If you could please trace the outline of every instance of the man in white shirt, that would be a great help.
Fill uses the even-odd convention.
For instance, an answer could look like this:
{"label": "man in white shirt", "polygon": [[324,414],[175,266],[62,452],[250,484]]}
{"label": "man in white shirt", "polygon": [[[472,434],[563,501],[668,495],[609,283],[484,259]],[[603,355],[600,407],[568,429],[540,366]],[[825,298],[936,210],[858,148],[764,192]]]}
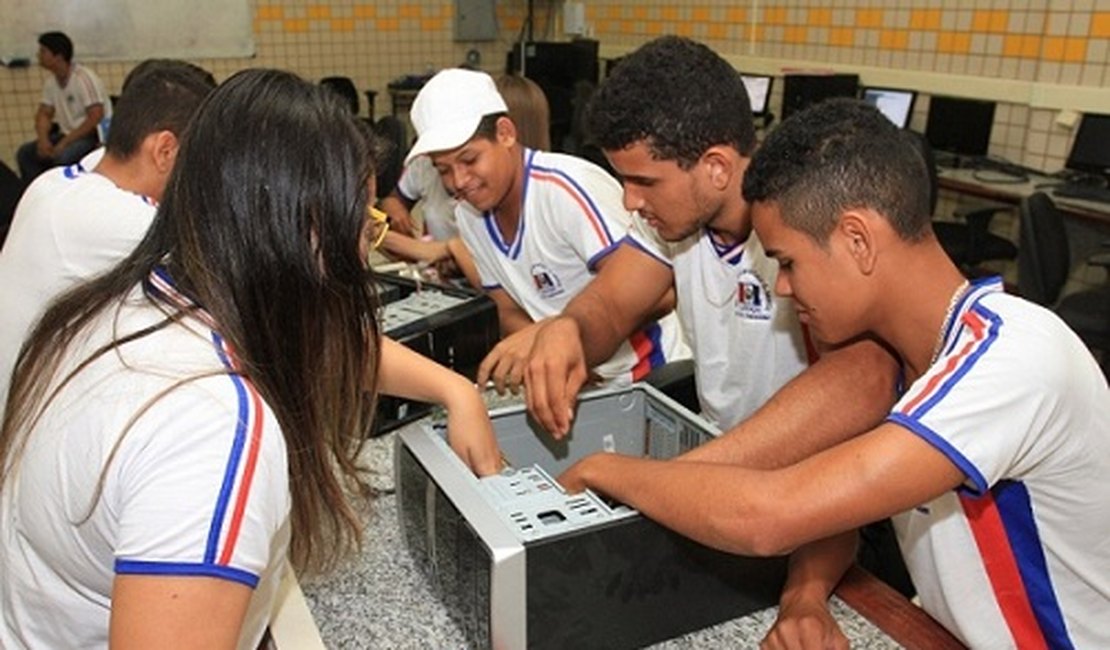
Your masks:
{"label": "man in white shirt", "polygon": [[99,144],[98,127],[103,120],[112,116],[111,101],[99,77],[90,69],[73,61],[74,46],[71,40],[63,32],[46,32],[39,37],[38,63],[52,74],[44,82],[42,97],[35,119],[36,139],[21,146],[16,154],[23,183],[30,184],[37,176],[50,167],[75,163]]}
{"label": "man in white shirt", "polygon": [[216,86],[210,74],[196,66],[179,61],[153,60],[140,64],[125,81],[123,93],[105,151],[97,164],[85,161],[50,170],[30,185],[19,202],[8,237],[0,254],[0,281],[6,289],[0,293],[0,415],[6,400],[11,374],[24,339],[48,304],[57,296],[84,280],[106,271],[128,255],[147,232],[176,158],[179,139],[196,109]]}
{"label": "man in white shirt", "polygon": [[[456,207],[456,225],[476,264],[482,287],[497,305],[502,335],[528,336],[542,319],[556,315],[604,265],[631,225],[632,216],[621,204],[620,187],[610,175],[592,163],[572,156],[529,149],[521,144],[506,104],[489,74],[461,69],[442,70],[426,84],[416,98],[411,115],[419,137],[406,162],[427,154],[439,175],[453,188],[460,201]],[[636,324],[605,358],[599,359],[592,369],[595,377],[612,386],[637,380],[668,361],[687,355],[674,316],[656,317],[670,310],[659,308]],[[510,389],[519,384],[510,376]],[[503,389],[506,382],[502,378],[497,387]]]}

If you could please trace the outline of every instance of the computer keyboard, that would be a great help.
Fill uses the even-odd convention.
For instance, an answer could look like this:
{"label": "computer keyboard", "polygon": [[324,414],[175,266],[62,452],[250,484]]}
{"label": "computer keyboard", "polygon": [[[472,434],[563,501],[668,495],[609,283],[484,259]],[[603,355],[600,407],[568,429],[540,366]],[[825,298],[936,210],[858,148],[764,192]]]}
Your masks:
{"label": "computer keyboard", "polygon": [[1052,190],[1053,195],[1063,198],[1069,198],[1102,203],[1110,204],[1110,187],[1101,187],[1088,185],[1068,184],[1064,184],[1054,187]]}
{"label": "computer keyboard", "polygon": [[1018,178],[1027,178],[1031,175],[1041,174],[1040,172],[1031,168],[1016,164],[1003,159],[984,157],[974,157],[966,166],[979,170],[984,170],[996,172]]}

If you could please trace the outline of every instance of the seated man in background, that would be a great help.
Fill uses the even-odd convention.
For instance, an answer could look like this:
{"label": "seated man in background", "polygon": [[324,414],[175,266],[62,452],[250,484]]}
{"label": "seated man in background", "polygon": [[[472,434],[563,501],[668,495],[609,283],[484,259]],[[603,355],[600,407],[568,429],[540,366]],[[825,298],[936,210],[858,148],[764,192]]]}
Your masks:
{"label": "seated man in background", "polygon": [[[570,156],[533,150],[522,145],[505,103],[489,74],[450,68],[437,74],[421,89],[410,112],[419,137],[407,161],[427,154],[444,182],[457,190],[456,222],[462,238],[477,264],[482,286],[497,305],[502,336],[533,329],[536,321],[559,313],[598,270],[609,264],[609,255],[629,227],[632,217],[620,204],[620,187],[606,172],[592,163]],[[653,308],[593,369],[600,379],[617,383],[640,379],[665,362],[679,357],[685,351],[673,315],[655,319],[670,310],[662,295]]]}
{"label": "seated man in background", "polygon": [[44,82],[41,102],[36,112],[35,123],[36,139],[21,146],[17,153],[17,160],[24,185],[30,184],[37,176],[50,167],[75,163],[99,144],[97,128],[102,119],[112,117],[112,104],[100,79],[91,69],[73,62],[74,46],[68,36],[61,32],[46,32],[39,37],[38,63],[52,74]]}
{"label": "seated man in background", "polygon": [[216,85],[210,73],[194,65],[172,60],[149,60],[138,65],[126,78],[103,158],[89,171],[79,163],[54,169],[40,176],[26,191],[18,204],[8,237],[0,254],[0,281],[6,289],[0,293],[0,411],[2,415],[12,369],[24,338],[50,301],[69,288],[108,269],[131,253],[148,229],[176,158],[179,140],[193,114]]}
{"label": "seated man in background", "polygon": [[560,478],[571,491],[591,487],[631,505],[679,533],[731,552],[764,555],[795,551],[776,623],[763,648],[843,648],[848,646],[825,602],[853,557],[855,527],[893,514],[899,542],[925,610],[971,648],[1110,648],[1110,629],[1102,622],[1110,606],[1110,388],[1083,342],[1053,312],[1004,292],[1000,278],[983,279],[970,286],[939,245],[931,229],[924,162],[905,134],[874,108],[854,99],[822,102],[786,120],[754,155],[742,185],[757,235],[780,266],[775,293],[791,300],[820,339],[835,343],[870,334],[887,343],[901,361],[906,390],[882,424],[843,443],[778,470],[760,471],[726,463],[662,462],[603,453],[587,457]]}

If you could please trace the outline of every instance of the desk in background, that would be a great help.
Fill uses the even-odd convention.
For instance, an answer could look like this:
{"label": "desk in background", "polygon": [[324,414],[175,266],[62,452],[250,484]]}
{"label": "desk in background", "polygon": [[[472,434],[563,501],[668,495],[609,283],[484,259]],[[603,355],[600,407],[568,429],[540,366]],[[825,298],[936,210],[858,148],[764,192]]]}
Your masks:
{"label": "desk in background", "polygon": [[[374,504],[374,513],[367,528],[363,551],[330,576],[302,582],[308,613],[326,647],[350,649],[373,648],[466,648],[466,637],[451,618],[408,555],[398,523],[397,500],[392,491],[392,456],[394,445],[392,434],[369,441],[366,458],[374,471],[375,486],[384,493]],[[914,648],[944,650],[964,647],[928,615],[887,586],[860,569],[853,569],[843,580],[831,602],[832,610],[854,649]],[[777,608],[770,608],[652,646],[653,650],[671,650],[697,648],[747,648],[757,646],[775,620]],[[287,650],[276,637],[277,650]]]}
{"label": "desk in background", "polygon": [[[1065,218],[1072,265],[1069,283],[1063,291],[1089,286],[1097,280],[1088,275],[1087,258],[1097,253],[1106,253],[1106,248],[1102,243],[1110,240],[1110,204],[1082,200],[1054,195],[1051,188],[1060,183],[1059,179],[1035,175],[1020,183],[1014,183],[1012,177],[989,170],[977,170],[965,168],[954,169],[940,167],[938,171],[938,184],[940,189],[956,193],[961,196],[976,197],[1018,206],[1022,199],[1038,191],[1044,191],[1050,196]],[[1003,274],[1008,282],[1016,282],[1016,265],[1011,265]]]}
{"label": "desk in background", "polygon": [[1052,187],[1060,183],[1059,179],[1046,176],[1030,176],[1025,182],[1013,183],[1014,178],[994,171],[963,168],[955,169],[942,167],[938,169],[938,183],[940,188],[954,191],[958,193],[1017,205],[1024,198],[1038,191],[1046,191],[1066,217],[1094,222],[1101,225],[1110,226],[1110,204],[1056,196],[1052,191]]}

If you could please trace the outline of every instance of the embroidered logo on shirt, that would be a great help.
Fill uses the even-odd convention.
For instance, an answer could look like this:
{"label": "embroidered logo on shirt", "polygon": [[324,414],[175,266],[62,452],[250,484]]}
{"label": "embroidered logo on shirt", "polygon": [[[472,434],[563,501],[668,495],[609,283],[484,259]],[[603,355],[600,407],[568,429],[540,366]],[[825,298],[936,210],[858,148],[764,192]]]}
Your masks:
{"label": "embroidered logo on shirt", "polygon": [[736,304],[736,314],[743,318],[753,320],[769,320],[771,316],[772,298],[766,283],[753,271],[748,268],[740,273],[737,283]]}
{"label": "embroidered logo on shirt", "polygon": [[542,263],[536,263],[531,268],[531,273],[534,285],[544,299],[548,299],[559,295],[563,293],[564,289],[559,278]]}

